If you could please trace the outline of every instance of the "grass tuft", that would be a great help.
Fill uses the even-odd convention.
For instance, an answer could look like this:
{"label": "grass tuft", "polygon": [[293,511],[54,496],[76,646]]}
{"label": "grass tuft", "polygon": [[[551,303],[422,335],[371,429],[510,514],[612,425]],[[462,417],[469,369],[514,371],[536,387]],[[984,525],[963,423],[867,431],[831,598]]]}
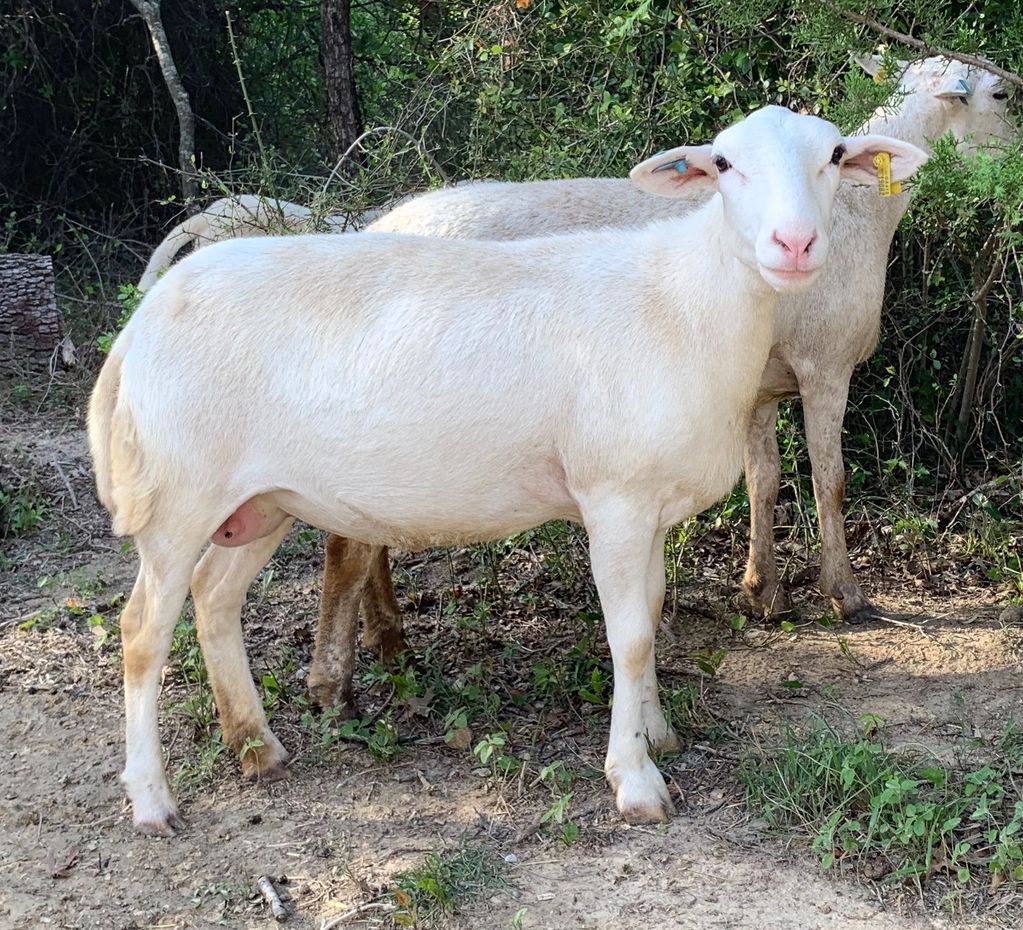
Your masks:
{"label": "grass tuft", "polygon": [[777,746],[759,749],[745,759],[740,772],[748,803],[772,824],[806,833],[824,869],[847,864],[868,865],[872,877],[912,881],[917,887],[938,874],[952,876],[963,890],[993,889],[1007,881],[1023,881],[1023,802],[1015,777],[1023,763],[1023,740],[1014,728],[1008,729],[999,743],[999,759],[970,771],[955,770],[937,761],[885,748],[878,735],[873,717],[867,730],[849,739],[819,720],[805,732],[786,730]]}
{"label": "grass tuft", "polygon": [[503,876],[504,863],[491,848],[463,844],[453,849],[427,854],[422,866],[395,875],[394,886],[387,894],[395,908],[390,915],[394,925],[402,927],[428,928],[437,926],[444,918],[458,913],[460,907],[478,898],[487,891],[505,884]]}

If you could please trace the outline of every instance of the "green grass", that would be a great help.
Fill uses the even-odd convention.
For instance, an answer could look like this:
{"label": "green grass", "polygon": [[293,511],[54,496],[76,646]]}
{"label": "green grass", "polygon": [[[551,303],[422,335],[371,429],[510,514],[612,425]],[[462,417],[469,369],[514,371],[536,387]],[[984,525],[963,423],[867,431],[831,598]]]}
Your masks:
{"label": "green grass", "polygon": [[44,495],[30,482],[23,482],[16,487],[0,487],[0,539],[27,535],[39,525],[47,511],[47,504]]}
{"label": "green grass", "polygon": [[932,759],[886,749],[871,718],[863,733],[847,738],[819,720],[805,731],[785,730],[776,746],[758,749],[745,758],[740,773],[748,803],[774,825],[806,834],[823,868],[829,869],[843,862],[863,863],[871,860],[875,874],[885,873],[890,881],[909,880],[919,887],[938,874],[951,876],[965,892],[1023,879],[1023,801],[1016,779],[1023,764],[1023,740],[1015,729],[1006,730],[990,763],[964,772]]}
{"label": "green grass", "polygon": [[385,897],[395,906],[389,917],[399,927],[427,928],[436,927],[447,917],[458,914],[460,907],[477,899],[488,891],[506,884],[503,875],[504,863],[491,848],[463,843],[456,848],[427,854],[422,865],[417,868],[398,873]]}

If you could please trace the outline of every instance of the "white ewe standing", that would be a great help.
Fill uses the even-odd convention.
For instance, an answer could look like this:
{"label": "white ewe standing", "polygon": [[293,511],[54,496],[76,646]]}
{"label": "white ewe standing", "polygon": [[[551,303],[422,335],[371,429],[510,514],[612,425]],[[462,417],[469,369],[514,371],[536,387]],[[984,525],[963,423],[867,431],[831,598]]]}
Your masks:
{"label": "white ewe standing", "polygon": [[393,235],[242,239],[216,244],[185,259],[158,282],[115,343],[90,400],[89,435],[100,498],[112,513],[115,533],[134,535],[140,562],[138,579],[121,619],[124,656],[127,760],[123,775],[139,831],[169,835],[180,823],[162,762],[157,709],[160,676],[176,621],[191,583],[200,639],[224,727],[248,774],[278,774],[287,755],[268,727],[247,666],[239,613],[248,587],[296,518],[347,538],[411,549],[504,537],[555,518],[584,523],[614,666],[614,699],[605,772],[628,821],[664,821],[673,804],[646,747],[673,741],[655,693],[653,643],[664,595],[663,539],[667,528],[708,506],[730,488],[740,472],[748,417],[773,337],[776,292],[805,287],[817,276],[828,252],[832,202],[841,178],[873,183],[875,155],[890,153],[893,179],[905,179],[927,156],[914,146],[883,136],[844,137],[824,120],[769,106],[720,134],[712,145],[683,147],[648,160],[632,171],[637,184],[670,196],[701,185],[721,192],[696,213],[642,230],[595,232],[504,244]]}
{"label": "white ewe standing", "polygon": [[[801,395],[821,534],[820,587],[844,619],[866,616],[874,609],[855,578],[848,557],[843,520],[844,474],[841,434],[852,368],[871,354],[877,342],[890,243],[910,200],[906,194],[881,199],[873,191],[843,189],[836,200],[833,236],[842,245],[812,290],[780,300],[773,347],[746,442],[746,473],[751,509],[751,545],[743,586],[744,599],[753,611],[764,616],[784,612],[789,605],[778,576],[774,551],[774,511],[781,479],[775,424],[779,399]],[[367,227],[368,232],[400,232],[469,239],[508,240],[599,227],[630,228],[689,213],[707,198],[704,190],[673,200],[653,196],[621,179],[578,179],[519,183],[483,183],[440,190],[411,199]],[[317,644],[309,679],[310,690],[322,705],[354,708],[352,682],[359,603],[366,614],[365,643],[386,659],[402,646],[401,620],[383,550],[331,537],[328,542]],[[1008,115],[1008,89],[992,73],[938,56],[903,66],[897,95],[857,132],[883,132],[923,147],[951,131],[965,153],[1008,139],[1016,127]],[[878,73],[879,58],[859,62],[870,74]]]}

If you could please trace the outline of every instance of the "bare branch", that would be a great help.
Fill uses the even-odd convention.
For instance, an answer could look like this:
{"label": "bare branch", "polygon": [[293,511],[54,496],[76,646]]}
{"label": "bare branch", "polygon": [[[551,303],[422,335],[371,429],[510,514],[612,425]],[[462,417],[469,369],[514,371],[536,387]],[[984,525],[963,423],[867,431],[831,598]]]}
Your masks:
{"label": "bare branch", "polygon": [[931,45],[907,34],[896,31],[866,16],[841,8],[829,0],[825,0],[825,5],[846,20],[866,27],[886,37],[930,55],[938,55],[964,63],[990,72],[1019,87],[1023,87],[1023,78],[1013,72],[1001,68],[981,57],[965,53],[961,53]]}

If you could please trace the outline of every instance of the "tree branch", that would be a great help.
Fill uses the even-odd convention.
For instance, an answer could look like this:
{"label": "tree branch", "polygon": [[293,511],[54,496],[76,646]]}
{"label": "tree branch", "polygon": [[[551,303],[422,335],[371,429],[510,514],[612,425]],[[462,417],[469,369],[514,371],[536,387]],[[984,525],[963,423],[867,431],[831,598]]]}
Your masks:
{"label": "tree branch", "polygon": [[194,201],[198,192],[195,164],[195,121],[188,94],[184,87],[171,53],[170,46],[161,18],[160,0],[131,0],[132,4],[142,17],[148,29],[165,82],[175,107],[179,126],[179,166],[181,173],[182,192],[186,201]]}
{"label": "tree branch", "polygon": [[965,53],[961,53],[937,47],[908,35],[889,28],[878,22],[860,14],[841,8],[829,0],[824,0],[826,6],[846,20],[866,27],[886,37],[930,55],[938,55],[964,63],[990,72],[1018,87],[1023,87],[1023,78],[1013,72],[1003,69],[981,57]]}

